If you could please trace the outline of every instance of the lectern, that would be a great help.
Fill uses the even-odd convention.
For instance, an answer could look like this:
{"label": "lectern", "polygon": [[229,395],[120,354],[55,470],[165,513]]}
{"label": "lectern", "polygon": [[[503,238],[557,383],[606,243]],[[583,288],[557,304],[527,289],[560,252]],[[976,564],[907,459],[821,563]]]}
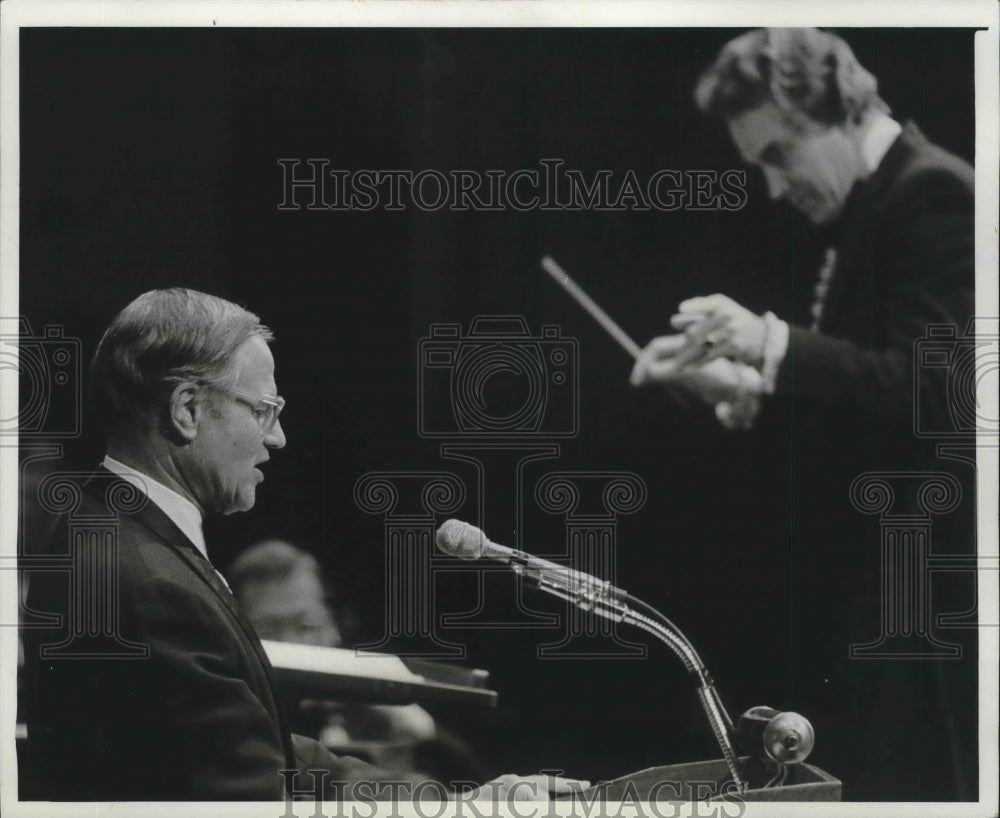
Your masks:
{"label": "lectern", "polygon": [[[733,785],[726,760],[717,760],[652,767],[599,784],[571,797],[583,803],[604,802],[683,802],[690,803],[700,801],[795,801],[841,801],[841,782],[821,769],[805,763],[790,766],[787,780],[783,784],[769,787],[749,788],[741,792]],[[751,762],[750,757],[740,757],[742,767]]]}

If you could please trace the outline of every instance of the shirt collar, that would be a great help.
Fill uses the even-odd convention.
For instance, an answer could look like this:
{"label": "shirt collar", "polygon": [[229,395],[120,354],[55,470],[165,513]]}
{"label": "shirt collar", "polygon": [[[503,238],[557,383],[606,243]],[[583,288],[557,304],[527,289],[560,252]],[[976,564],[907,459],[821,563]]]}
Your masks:
{"label": "shirt collar", "polygon": [[867,168],[870,172],[874,172],[879,166],[890,148],[902,131],[902,126],[895,120],[890,117],[878,117],[865,134],[861,146],[861,152]]}
{"label": "shirt collar", "polygon": [[[838,217],[830,223],[820,228],[820,233],[828,245],[833,246],[839,243],[854,212],[860,207],[860,202],[871,196],[878,187],[877,180],[892,173],[908,134],[916,130],[909,122],[905,128],[900,123],[890,117],[886,116],[877,118],[865,133],[860,146],[861,158],[869,172],[867,177],[858,179],[853,186]],[[890,154],[896,157],[891,159]]]}
{"label": "shirt collar", "polygon": [[149,476],[113,458],[109,455],[105,455],[103,462],[104,467],[145,493],[151,501],[159,507],[208,560],[207,550],[202,527],[202,515],[193,502]]}

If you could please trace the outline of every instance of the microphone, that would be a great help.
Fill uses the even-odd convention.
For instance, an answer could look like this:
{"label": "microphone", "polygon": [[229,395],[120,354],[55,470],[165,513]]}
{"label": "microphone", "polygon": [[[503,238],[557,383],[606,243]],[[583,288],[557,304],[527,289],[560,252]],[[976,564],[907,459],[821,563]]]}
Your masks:
{"label": "microphone", "polygon": [[439,527],[436,536],[436,544],[441,551],[465,560],[473,560],[485,557],[509,564],[532,565],[539,568],[566,570],[565,567],[491,541],[481,529],[468,523],[455,519],[449,519]]}
{"label": "microphone", "polygon": [[[699,699],[734,781],[742,793],[747,787],[734,744],[734,727],[705,666],[690,642],[671,621],[651,607],[609,583],[590,575],[493,542],[477,527],[456,519],[449,519],[440,526],[436,534],[436,543],[439,550],[461,559],[474,560],[486,557],[507,564],[518,574],[533,581],[537,588],[564,599],[581,608],[617,622],[626,622],[651,633],[674,651],[697,682]],[[782,734],[775,741],[785,740],[786,756],[794,751]]]}
{"label": "microphone", "polygon": [[525,552],[492,542],[480,528],[456,519],[449,519],[439,527],[436,536],[436,543],[439,550],[461,559],[470,560],[488,558],[510,565],[515,572],[534,581],[545,590],[551,590],[572,601],[584,608],[592,608],[595,602],[621,601],[627,596],[626,592],[589,574],[539,558]]}

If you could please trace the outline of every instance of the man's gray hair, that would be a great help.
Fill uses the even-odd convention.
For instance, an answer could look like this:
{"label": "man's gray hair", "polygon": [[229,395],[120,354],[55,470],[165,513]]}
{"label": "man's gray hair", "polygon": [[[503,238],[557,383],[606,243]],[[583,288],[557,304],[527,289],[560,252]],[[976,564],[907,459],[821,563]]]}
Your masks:
{"label": "man's gray hair", "polygon": [[857,123],[870,108],[889,113],[888,105],[878,96],[876,78],[859,63],[847,43],[834,34],[813,28],[771,28],[751,31],[727,43],[711,66],[700,77],[694,91],[696,103],[703,112],[728,118],[738,115],[769,101],[786,112],[804,114],[817,122],[828,125]]}
{"label": "man's gray hair", "polygon": [[109,428],[154,416],[165,407],[170,394],[178,384],[189,381],[207,385],[220,383],[229,375],[233,355],[240,346],[255,336],[269,342],[274,337],[256,315],[227,300],[190,289],[170,288],[149,291],[136,298],[116,316],[100,341],[91,366],[91,395],[97,415]]}

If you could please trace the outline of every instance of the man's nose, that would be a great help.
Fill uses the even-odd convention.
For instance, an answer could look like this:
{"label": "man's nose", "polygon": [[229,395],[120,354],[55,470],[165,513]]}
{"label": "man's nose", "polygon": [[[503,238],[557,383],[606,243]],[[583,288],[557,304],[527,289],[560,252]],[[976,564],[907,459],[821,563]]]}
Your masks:
{"label": "man's nose", "polygon": [[772,200],[778,200],[784,197],[788,191],[789,187],[784,175],[779,171],[772,168],[764,167],[763,171],[768,190],[768,194]]}
{"label": "man's nose", "polygon": [[265,445],[269,448],[281,449],[285,447],[286,443],[286,439],[279,419],[275,423],[274,427],[270,431],[264,438]]}

